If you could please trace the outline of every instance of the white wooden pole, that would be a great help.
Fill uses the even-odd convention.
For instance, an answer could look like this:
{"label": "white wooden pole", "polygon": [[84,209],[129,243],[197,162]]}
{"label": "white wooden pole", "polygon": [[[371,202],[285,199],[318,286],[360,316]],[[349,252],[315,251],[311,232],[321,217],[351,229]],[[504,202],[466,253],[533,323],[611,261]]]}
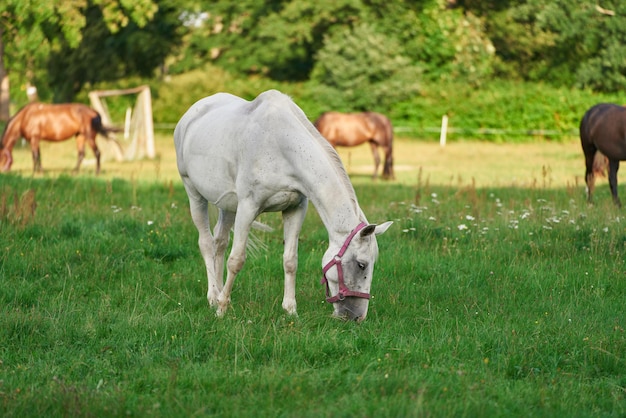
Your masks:
{"label": "white wooden pole", "polygon": [[144,112],[146,134],[145,143],[146,151],[148,158],[153,159],[156,157],[155,143],[154,138],[154,134],[153,119],[151,97],[151,92],[149,86],[145,86],[144,90],[140,94],[144,96],[142,101],[144,108]]}
{"label": "white wooden pole", "polygon": [[445,147],[446,143],[447,132],[448,122],[448,116],[443,114],[442,119],[440,137],[440,145],[441,147]]}
{"label": "white wooden pole", "polygon": [[132,111],[130,107],[128,107],[126,111],[125,117],[124,136],[124,140],[128,140],[130,132],[131,117]]}

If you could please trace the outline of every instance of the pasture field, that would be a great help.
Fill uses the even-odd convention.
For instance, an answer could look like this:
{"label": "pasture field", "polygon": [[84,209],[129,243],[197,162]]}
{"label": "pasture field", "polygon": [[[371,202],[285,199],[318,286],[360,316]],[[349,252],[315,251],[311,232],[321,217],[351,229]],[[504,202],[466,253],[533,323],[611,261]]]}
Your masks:
{"label": "pasture field", "polygon": [[[584,194],[584,160],[578,138],[570,138],[565,141],[543,141],[519,143],[501,143],[470,141],[454,141],[441,148],[438,142],[422,141],[401,137],[394,139],[394,160],[397,184],[413,185],[421,179],[423,183],[451,186],[473,184],[477,187],[497,186],[510,187],[579,187],[580,194]],[[142,160],[131,162],[118,162],[113,159],[112,144],[98,136],[98,144],[102,152],[102,179],[122,178],[134,182],[179,181],[171,133],[157,135],[155,146],[157,156],[155,160]],[[41,142],[42,165],[47,177],[70,173],[76,163],[75,140],[56,143]],[[365,144],[352,148],[339,148],[338,151],[354,183],[369,184],[373,168],[373,160],[369,145]],[[11,171],[26,176],[31,176],[33,166],[30,148],[23,143],[14,149],[14,162]],[[80,175],[93,175],[95,164],[92,151],[87,148]],[[120,140],[122,147],[128,146],[124,141]]]}
{"label": "pasture field", "polygon": [[340,150],[353,179],[361,205],[371,222],[396,221],[379,239],[380,257],[376,266],[368,319],[360,324],[333,319],[321,283],[321,257],[327,246],[327,234],[315,210],[310,209],[301,235],[297,294],[299,317],[289,317],[282,312],[282,230],[279,214],[266,214],[260,219],[276,229],[255,236],[265,247],[252,253],[234,286],[232,308],[219,320],[207,306],[205,273],[182,185],[176,174],[170,138],[163,136],[158,143],[159,160],[119,163],[103,160],[103,174],[96,178],[89,163],[78,176],[70,173],[76,159],[72,142],[46,146],[41,153],[45,174],[33,176],[29,152],[16,149],[14,173],[0,175],[0,415],[7,417],[42,416],[138,416],[377,417],[514,416],[623,417],[626,413],[626,220],[623,210],[613,207],[605,180],[598,182],[595,206],[585,204],[582,155],[575,142],[516,145],[454,143],[442,150],[435,144],[400,139],[396,145],[396,182],[371,181],[369,148]]}

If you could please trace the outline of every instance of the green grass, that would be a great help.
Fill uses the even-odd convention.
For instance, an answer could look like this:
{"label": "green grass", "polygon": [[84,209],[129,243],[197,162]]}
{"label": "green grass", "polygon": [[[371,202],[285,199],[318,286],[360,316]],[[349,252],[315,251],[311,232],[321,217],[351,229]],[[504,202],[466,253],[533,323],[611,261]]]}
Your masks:
{"label": "green grass", "polygon": [[314,209],[309,212],[302,232],[297,294],[299,318],[282,313],[282,234],[278,214],[263,215],[263,220],[277,230],[257,235],[269,248],[249,258],[234,287],[232,308],[219,320],[206,304],[206,279],[182,185],[168,181],[150,183],[68,176],[29,178],[3,174],[0,193],[0,416],[266,416],[270,417],[365,416],[524,416],[617,417],[626,415],[626,262],[626,237],[624,212],[612,207],[606,186],[598,188],[596,206],[587,206],[580,192],[570,188],[442,186],[418,183],[411,185],[361,182],[356,186],[360,202],[370,221],[395,220],[394,226],[379,239],[380,259],[376,266],[369,315],[364,324],[348,323],[333,319],[319,282],[327,235]]}

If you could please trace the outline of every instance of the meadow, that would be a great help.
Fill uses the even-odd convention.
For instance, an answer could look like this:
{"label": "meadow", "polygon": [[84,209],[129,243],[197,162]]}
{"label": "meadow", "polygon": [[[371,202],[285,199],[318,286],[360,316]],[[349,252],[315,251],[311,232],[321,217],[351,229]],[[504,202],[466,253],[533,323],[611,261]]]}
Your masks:
{"label": "meadow", "polygon": [[274,228],[273,232],[257,232],[256,239],[266,248],[252,252],[234,287],[231,309],[219,320],[206,303],[206,277],[184,191],[176,173],[170,135],[158,135],[157,160],[128,162],[103,161],[103,175],[96,177],[88,160],[79,174],[72,174],[76,153],[72,142],[42,146],[43,175],[33,175],[29,151],[16,148],[14,170],[0,179],[0,416],[144,416],[371,417],[516,416],[623,417],[626,413],[626,235],[624,210],[613,207],[605,179],[598,182],[594,206],[585,203],[582,154],[576,141],[516,144],[453,141],[444,148],[435,143],[399,138],[396,143],[396,182],[372,181],[369,147],[339,150],[370,222],[394,221],[392,228],[379,238],[380,256],[376,264],[368,319],[360,324],[333,319],[321,285],[321,257],[327,246],[327,233],[314,209],[309,211],[301,236],[297,296],[299,317],[286,316],[282,310],[282,232],[279,214],[263,214],[261,220]]}

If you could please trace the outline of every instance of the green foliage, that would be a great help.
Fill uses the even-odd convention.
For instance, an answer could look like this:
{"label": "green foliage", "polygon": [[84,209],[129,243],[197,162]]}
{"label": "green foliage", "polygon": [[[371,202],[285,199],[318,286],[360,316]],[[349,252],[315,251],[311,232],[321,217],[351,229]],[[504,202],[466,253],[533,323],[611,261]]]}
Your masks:
{"label": "green foliage", "polygon": [[[611,94],[571,88],[558,88],[546,83],[509,82],[496,79],[490,82],[484,82],[479,88],[469,83],[457,81],[425,81],[420,84],[420,91],[407,99],[394,103],[385,111],[395,126],[401,128],[400,135],[423,139],[438,140],[441,119],[444,114],[449,116],[449,140],[470,139],[503,142],[522,142],[542,138],[552,140],[567,140],[578,136],[578,126],[585,111],[594,104],[604,102],[623,104],[623,98],[619,93]],[[92,86],[97,89],[129,88],[148,83],[152,89],[154,122],[158,125],[173,126],[195,101],[218,92],[226,91],[250,100],[267,89],[278,89],[291,96],[312,121],[322,113],[332,108],[354,109],[353,104],[338,97],[329,97],[316,82],[298,83],[279,82],[263,77],[239,77],[216,66],[208,65],[200,69],[160,80],[130,78],[121,83],[100,83]],[[122,120],[126,108],[132,104],[120,99],[109,98],[107,102],[111,112],[116,112],[118,120]],[[88,98],[84,92],[76,98],[88,104]]]}
{"label": "green foliage", "polygon": [[[333,320],[318,280],[327,235],[315,211],[309,211],[301,237],[298,286],[299,318],[282,314],[282,236],[280,231],[260,236],[268,245],[268,253],[249,258],[234,287],[232,310],[219,320],[206,305],[206,278],[182,186],[73,178],[35,179],[4,174],[0,196],[35,196],[36,214],[24,223],[0,210],[0,234],[4,237],[0,255],[0,413],[4,416],[338,416],[588,416],[622,417],[626,412],[625,384],[626,316],[623,303],[626,242],[622,215],[607,198],[592,208],[570,190],[534,189],[495,189],[368,184],[355,187],[363,208],[373,222],[392,218],[396,224],[379,239],[380,257],[376,267],[368,319],[360,325]],[[280,229],[280,216],[269,216],[263,221]],[[18,200],[11,212],[27,202]]]}
{"label": "green foliage", "polygon": [[453,22],[462,14],[456,12],[444,13],[439,1],[424,1],[420,2],[404,1],[370,1],[372,18],[366,22],[374,26],[379,33],[394,40],[402,49],[402,55],[411,60],[412,64],[422,69],[426,78],[435,79],[450,72],[452,62],[456,54],[454,42],[450,42],[449,35],[460,22]]}
{"label": "green foliage", "polygon": [[228,71],[237,79],[248,76],[264,77],[276,83],[300,83],[297,88],[315,92],[326,104],[315,108],[344,110],[375,109],[387,111],[417,91],[417,86],[429,82],[461,82],[480,88],[495,78],[546,83],[559,88],[579,88],[608,93],[621,91],[626,85],[626,23],[626,5],[616,0],[595,4],[580,0],[559,0],[548,4],[541,0],[511,0],[487,3],[473,0],[440,1],[326,0],[311,2],[292,0],[191,2],[187,0],[100,0],[92,2],[30,1],[7,0],[0,5],[0,16],[6,68],[10,75],[13,101],[18,107],[26,101],[24,90],[27,83],[36,84],[42,101],[70,101],[101,82],[120,82],[129,76],[155,79],[159,76],[200,70],[211,64]]}
{"label": "green foliage", "polygon": [[618,94],[603,94],[571,88],[557,88],[545,83],[509,82],[496,80],[484,84],[478,89],[469,84],[456,82],[423,83],[421,94],[403,102],[395,104],[390,113],[392,120],[396,126],[408,126],[412,134],[422,138],[438,139],[442,115],[449,115],[450,140],[476,138],[491,141],[518,142],[540,137],[542,133],[535,133],[531,131],[545,131],[544,138],[565,139],[578,136],[578,129],[582,116],[587,109],[599,102],[608,102],[621,103],[623,98]]}
{"label": "green foliage", "polygon": [[158,10],[153,16],[149,14],[141,18],[140,23],[131,20],[122,25],[118,24],[111,28],[112,23],[106,11],[97,6],[91,6],[84,12],[87,20],[87,25],[83,30],[80,44],[75,47],[64,42],[48,59],[49,81],[54,89],[54,101],[59,102],[72,101],[84,85],[92,85],[98,82],[118,80],[135,75],[150,78],[180,40],[182,29],[178,20],[178,9],[168,2],[160,2]]}
{"label": "green foliage", "polygon": [[131,74],[151,75],[156,67],[160,65],[178,39],[178,8],[173,5],[174,0],[160,1],[159,6],[151,0],[129,1],[122,0],[74,1],[47,1],[36,0],[27,2],[10,0],[0,5],[0,19],[5,28],[2,34],[6,69],[16,85],[13,91],[20,91],[27,82],[37,86],[40,98],[45,101],[71,101],[85,83],[122,78]]}
{"label": "green foliage", "polygon": [[584,52],[584,60],[576,71],[576,80],[578,85],[602,91],[622,91],[626,86],[626,34],[624,30],[626,23],[626,6],[622,1],[602,2],[603,7],[609,7],[614,14],[610,15],[602,14],[596,9],[592,16],[588,16],[587,22],[591,22],[592,28],[587,25],[583,42]]}
{"label": "green foliage", "polygon": [[506,77],[520,76],[525,79],[533,81],[546,81],[559,86],[590,88],[597,91],[614,92],[624,89],[626,85],[624,58],[626,54],[624,43],[626,36],[625,27],[626,5],[619,1],[608,1],[596,4],[579,0],[560,0],[547,3],[540,0],[510,2],[509,8],[492,13],[483,9],[487,25],[487,34],[494,43],[501,66],[496,67]]}
{"label": "green foliage", "polygon": [[[47,57],[59,44],[49,34],[54,33],[64,37],[70,45],[76,46],[80,40],[80,32],[85,23],[85,18],[80,12],[80,8],[84,6],[84,2],[66,2],[61,0],[28,2],[19,0],[7,0],[0,3],[0,25],[2,29],[0,42],[4,45],[0,51],[3,55],[5,68],[0,69],[0,73],[6,72],[11,75],[13,80],[19,80],[23,92],[26,81],[37,85],[39,80],[46,80],[45,66]],[[50,91],[46,83],[41,83],[40,95],[45,98],[49,97]],[[61,15],[67,20],[62,22]]]}
{"label": "green foliage", "polygon": [[246,78],[236,77],[217,66],[207,65],[200,69],[188,72],[177,76],[173,76],[159,83],[153,83],[153,113],[155,121],[162,123],[176,123],[193,103],[202,98],[220,92],[228,92],[250,100],[256,97],[259,93],[272,88],[283,90],[286,94],[298,89],[297,85],[275,82],[266,78]]}
{"label": "green foliage", "polygon": [[210,5],[208,19],[199,27],[192,31],[189,48],[185,52],[184,63],[194,62],[194,57],[200,57],[200,62],[209,58],[225,68],[242,73],[262,74],[278,80],[290,80],[297,81],[306,80],[314,64],[314,53],[321,47],[324,34],[332,27],[344,27],[360,20],[365,13],[365,9],[359,0],[326,0],[314,2],[288,1],[261,2],[248,0],[240,2],[217,2]]}
{"label": "green foliage", "polygon": [[351,30],[345,29],[336,32],[325,40],[325,47],[318,52],[316,66],[311,76],[311,81],[320,86],[318,90],[318,99],[327,104],[329,110],[357,111],[372,110],[386,111],[394,103],[417,93],[419,74],[417,67],[410,65],[409,59],[403,56],[400,46],[392,39],[386,37],[366,25],[360,25]]}

